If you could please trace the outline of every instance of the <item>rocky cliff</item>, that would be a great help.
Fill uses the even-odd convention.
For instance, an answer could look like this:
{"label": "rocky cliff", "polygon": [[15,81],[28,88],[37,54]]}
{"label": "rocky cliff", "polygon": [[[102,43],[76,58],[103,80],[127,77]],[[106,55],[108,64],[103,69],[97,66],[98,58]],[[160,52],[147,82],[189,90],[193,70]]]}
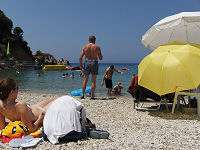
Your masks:
{"label": "rocky cliff", "polygon": [[[5,61],[9,60],[12,61],[19,61],[17,62],[29,61],[33,62],[34,60],[34,56],[33,58],[32,52],[28,44],[23,38],[23,30],[19,27],[15,27],[13,30],[13,25],[12,20],[11,20],[5,15],[3,11],[0,10],[0,61]],[[8,55],[7,51],[7,46],[9,42],[10,51]]]}

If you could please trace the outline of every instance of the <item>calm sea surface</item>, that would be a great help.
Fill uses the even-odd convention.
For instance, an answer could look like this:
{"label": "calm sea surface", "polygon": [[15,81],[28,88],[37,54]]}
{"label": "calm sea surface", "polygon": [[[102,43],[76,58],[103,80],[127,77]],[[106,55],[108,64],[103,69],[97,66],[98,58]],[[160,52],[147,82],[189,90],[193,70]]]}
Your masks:
{"label": "calm sea surface", "polygon": [[[66,71],[46,71],[30,69],[25,69],[27,70],[20,70],[20,74],[16,74],[16,70],[1,70],[0,73],[0,78],[10,77],[16,80],[18,85],[19,85],[19,90],[22,92],[41,93],[56,94],[63,95],[70,94],[71,91],[81,88],[83,79],[79,77],[80,71],[64,70]],[[117,69],[124,72],[124,75],[114,72],[113,77],[113,87],[119,81],[121,82],[124,87],[122,90],[122,95],[120,96],[127,97],[131,97],[129,93],[127,93],[127,90],[131,80],[132,75],[138,73],[138,64],[114,64]],[[106,68],[110,66],[112,64],[99,64],[99,73],[97,77],[97,81],[96,85],[95,96],[101,96],[99,97],[106,96],[107,92],[107,90],[104,83],[104,87],[100,85],[102,78]],[[75,75],[75,77],[76,78],[72,79],[68,77],[63,79],[61,74],[66,73],[67,71],[70,76],[73,71]],[[91,77],[90,77],[87,85],[90,86],[91,84]],[[36,76],[37,72],[40,72],[41,76],[39,77]],[[121,70],[121,68],[128,68],[131,70]],[[73,67],[79,65],[74,63],[75,64],[71,64],[72,66]]]}

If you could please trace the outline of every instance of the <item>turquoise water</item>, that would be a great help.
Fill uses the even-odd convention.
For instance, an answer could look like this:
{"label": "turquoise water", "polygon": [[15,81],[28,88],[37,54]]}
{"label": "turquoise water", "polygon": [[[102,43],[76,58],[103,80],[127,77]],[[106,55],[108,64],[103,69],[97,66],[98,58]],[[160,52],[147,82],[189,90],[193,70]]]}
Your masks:
{"label": "turquoise water", "polygon": [[[19,90],[22,92],[42,93],[55,94],[59,94],[61,95],[70,94],[71,91],[81,88],[83,79],[79,77],[80,71],[64,70],[66,71],[47,71],[45,72],[41,70],[27,69],[25,70],[20,70],[20,74],[16,74],[15,70],[1,70],[0,73],[0,78],[10,77],[16,80],[18,85],[19,85]],[[138,64],[114,64],[116,68],[124,72],[124,75],[114,72],[113,77],[113,86],[119,81],[121,82],[124,87],[122,90],[122,94],[121,95],[125,97],[130,97],[130,94],[126,92],[130,83],[133,74],[137,74],[138,70]],[[110,66],[112,64],[99,64],[99,73],[97,77],[95,96],[101,96],[99,97],[106,96],[107,92],[107,90],[104,83],[104,87],[100,85],[102,80],[102,78],[106,68]],[[75,75],[74,79],[68,77],[63,79],[61,74],[66,73],[67,71],[70,76],[73,71]],[[91,84],[91,77],[90,77],[87,85],[90,86]],[[121,68],[128,68],[131,70],[121,70]],[[37,72],[40,72],[40,77],[36,76]],[[72,67],[79,65],[77,64],[72,64],[71,63]]]}

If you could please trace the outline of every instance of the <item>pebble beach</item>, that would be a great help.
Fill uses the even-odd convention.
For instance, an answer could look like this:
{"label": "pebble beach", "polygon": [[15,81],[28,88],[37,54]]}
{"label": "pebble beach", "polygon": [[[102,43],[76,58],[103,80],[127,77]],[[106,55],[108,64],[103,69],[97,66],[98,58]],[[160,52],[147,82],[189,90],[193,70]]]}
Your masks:
{"label": "pebble beach", "polygon": [[[161,107],[158,111],[136,111],[133,107],[133,99],[131,98],[118,97],[115,99],[111,99],[105,100],[101,99],[95,100],[91,100],[88,98],[82,100],[80,97],[74,97],[84,104],[88,117],[92,122],[96,124],[97,129],[105,130],[110,133],[109,139],[93,139],[89,137],[87,139],[81,140],[77,142],[61,143],[54,145],[47,141],[43,141],[38,144],[34,149],[43,150],[55,149],[64,150],[72,149],[75,150],[94,150],[98,149],[103,150],[111,149],[112,150],[117,149],[122,150],[161,149],[200,149],[200,124],[198,115],[194,113],[190,113],[176,112],[174,115],[166,111],[165,107]],[[31,105],[39,101],[49,99],[56,99],[62,95],[41,94],[29,93],[19,93],[17,101],[25,101]],[[14,149],[7,144],[0,142],[0,149]],[[34,148],[27,148],[30,149]]]}

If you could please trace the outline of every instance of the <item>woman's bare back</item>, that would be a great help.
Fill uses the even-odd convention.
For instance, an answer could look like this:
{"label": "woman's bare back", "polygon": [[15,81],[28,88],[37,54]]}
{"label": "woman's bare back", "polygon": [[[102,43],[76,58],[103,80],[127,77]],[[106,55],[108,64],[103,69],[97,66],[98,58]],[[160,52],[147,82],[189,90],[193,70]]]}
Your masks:
{"label": "woman's bare back", "polygon": [[[17,105],[21,105],[21,103],[20,102],[16,102],[12,104],[3,104],[1,101],[0,103],[0,114],[3,115],[3,116],[11,121],[19,121],[21,120],[21,116],[17,108],[18,108]],[[37,117],[37,116],[34,115],[31,109],[27,106],[28,107],[24,109],[27,109],[27,113],[31,120],[31,121],[35,121]]]}

